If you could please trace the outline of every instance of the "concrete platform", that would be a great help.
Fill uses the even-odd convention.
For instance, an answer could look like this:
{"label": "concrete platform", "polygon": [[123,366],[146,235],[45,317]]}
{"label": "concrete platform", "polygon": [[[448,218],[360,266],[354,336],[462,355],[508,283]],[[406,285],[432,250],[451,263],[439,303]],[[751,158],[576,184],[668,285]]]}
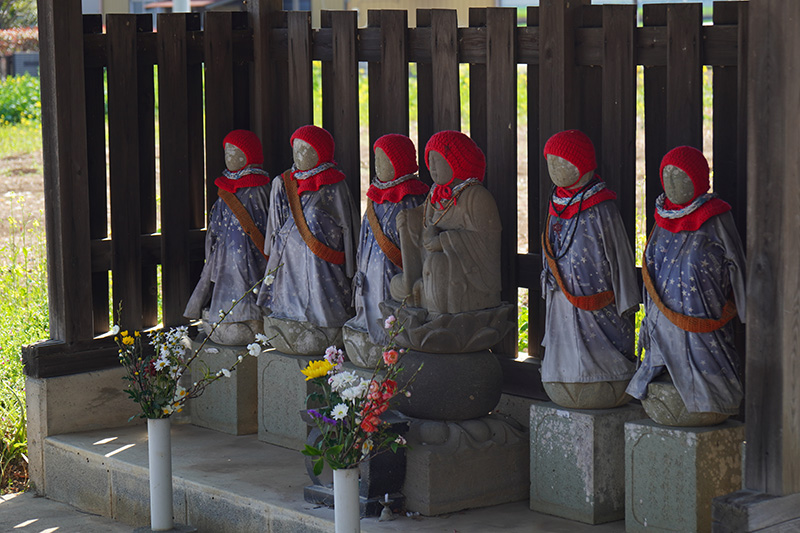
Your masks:
{"label": "concrete platform", "polygon": [[[304,467],[304,457],[299,452],[258,441],[257,435],[235,436],[187,425],[175,425],[172,429],[175,521],[196,526],[200,533],[294,532],[299,533],[329,532],[333,530],[333,509],[304,502],[303,489],[309,482]],[[94,531],[86,528],[87,512],[112,518],[129,526],[119,531],[149,524],[148,511],[146,429],[144,423],[137,420],[126,427],[52,436],[45,439],[47,498],[33,498],[22,494],[23,500],[47,507],[58,506],[54,513],[63,515],[58,531]],[[490,531],[529,532],[615,533],[624,531],[623,521],[591,526],[530,511],[526,501],[435,517],[402,517],[390,522],[380,522],[375,518],[361,519],[363,532],[438,532],[481,533]],[[0,505],[0,531],[41,531],[46,525],[41,521],[34,530],[14,526],[33,518],[26,505],[11,505],[13,499]],[[50,500],[56,500],[77,506],[77,511]],[[74,529],[64,521],[75,515]],[[102,531],[118,531],[109,527]]]}

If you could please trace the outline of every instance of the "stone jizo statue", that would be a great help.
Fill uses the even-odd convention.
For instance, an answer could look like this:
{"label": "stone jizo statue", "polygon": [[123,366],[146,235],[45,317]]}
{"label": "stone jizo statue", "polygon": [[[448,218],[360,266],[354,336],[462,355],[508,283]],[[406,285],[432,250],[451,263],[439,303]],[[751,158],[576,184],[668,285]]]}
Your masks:
{"label": "stone jizo statue", "polygon": [[491,194],[482,184],[486,165],[483,153],[469,137],[458,131],[442,131],[432,136],[426,145],[425,157],[434,185],[422,206],[401,212],[397,218],[404,272],[393,277],[389,290],[394,302],[405,301],[411,320],[407,325],[404,342],[412,348],[434,353],[484,350],[499,341],[508,329],[507,314],[511,306],[501,303],[500,254],[501,224],[496,204]]}
{"label": "stone jizo statue", "polygon": [[[220,195],[212,207],[205,243],[206,262],[199,281],[187,304],[184,316],[193,319],[201,318],[206,334],[210,334],[212,323],[220,321],[220,313],[231,308],[232,302],[245,294],[264,275],[267,260],[263,253],[264,234],[267,224],[270,191],[269,176],[261,167],[263,160],[260,140],[252,131],[233,130],[223,140],[226,169],[215,181]],[[256,333],[263,333],[263,309],[256,304],[256,296],[249,292],[213,333],[211,341],[228,345],[240,345],[252,343]]]}
{"label": "stone jizo statue", "polygon": [[306,125],[295,131],[290,140],[294,162],[293,168],[273,180],[270,213],[266,229],[264,253],[269,257],[268,270],[278,268],[273,284],[263,284],[257,303],[272,311],[265,319],[265,333],[274,339],[270,343],[285,354],[316,355],[324,352],[326,347],[335,344],[341,345],[341,326],[353,316],[351,283],[356,267],[356,236],[359,225],[358,216],[343,173],[337,169],[333,158],[335,143],[329,132],[316,126]]}
{"label": "stone jizo statue", "polygon": [[740,363],[735,349],[733,317],[745,322],[745,255],[728,204],[709,191],[709,168],[703,153],[692,147],[680,146],[667,153],[662,160],[660,172],[665,193],[656,200],[655,225],[645,250],[642,271],[645,288],[645,316],[640,329],[639,348],[645,352],[644,360],[628,386],[628,393],[641,400],[649,416],[661,424],[681,426],[701,426],[721,423],[729,416],[738,413],[743,393],[737,370]]}
{"label": "stone jizo statue", "polygon": [[595,173],[597,166],[593,144],[585,134],[576,129],[555,134],[547,141],[544,150],[550,177],[554,184],[551,196],[545,232],[542,236],[543,266],[541,281],[543,296],[546,300],[545,334],[542,343],[545,348],[542,370],[542,380],[545,390],[554,402],[565,407],[583,409],[616,407],[631,399],[624,391],[635,370],[632,318],[640,303],[633,253],[614,200],[616,196]]}
{"label": "stone jizo statue", "polygon": [[367,192],[367,211],[362,219],[357,256],[357,270],[354,280],[354,300],[356,315],[345,324],[343,331],[345,348],[349,359],[358,366],[373,368],[382,354],[383,347],[388,341],[383,318],[379,305],[389,297],[389,285],[392,278],[403,270],[396,219],[404,210],[418,206],[425,200],[429,187],[420,181],[416,173],[418,169],[416,148],[409,137],[398,134],[388,134],[379,138],[374,145],[376,175]]}

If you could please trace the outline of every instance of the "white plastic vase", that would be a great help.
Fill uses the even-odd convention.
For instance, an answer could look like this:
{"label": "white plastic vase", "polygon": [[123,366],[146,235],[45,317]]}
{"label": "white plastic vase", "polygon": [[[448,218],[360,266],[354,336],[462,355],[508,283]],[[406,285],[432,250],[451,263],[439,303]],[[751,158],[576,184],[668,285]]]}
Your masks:
{"label": "white plastic vase", "polygon": [[148,448],[149,470],[151,529],[155,531],[168,531],[173,529],[173,501],[171,451],[170,418],[162,418],[160,419],[148,419]]}
{"label": "white plastic vase", "polygon": [[339,469],[333,470],[334,509],[335,533],[360,533],[359,483],[359,469],[357,468]]}

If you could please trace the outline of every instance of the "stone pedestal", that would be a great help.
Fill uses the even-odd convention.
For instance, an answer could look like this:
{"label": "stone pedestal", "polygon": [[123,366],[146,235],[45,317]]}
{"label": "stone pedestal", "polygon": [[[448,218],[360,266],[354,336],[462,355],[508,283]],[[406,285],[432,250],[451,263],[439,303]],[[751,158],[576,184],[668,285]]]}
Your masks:
{"label": "stone pedestal", "polygon": [[738,490],[741,486],[742,466],[741,446],[744,439],[744,424],[729,420],[720,425],[711,427],[662,427],[649,419],[626,423],[625,431],[626,532],[653,531],[710,532],[712,524],[711,511],[712,499]]}
{"label": "stone pedestal", "polygon": [[324,353],[315,357],[290,355],[274,350],[267,350],[258,356],[258,439],[264,442],[298,450],[303,449],[311,427],[300,418],[300,411],[306,409],[307,396],[316,388],[306,380],[301,371],[310,361],[322,359]]}
{"label": "stone pedestal", "polygon": [[407,510],[429,516],[523,500],[527,497],[529,484],[528,473],[528,435],[524,428],[512,419],[491,415],[482,418],[457,422],[413,420],[407,437],[409,446],[406,450],[406,475],[403,491]]}
{"label": "stone pedestal", "polygon": [[530,408],[530,508],[535,511],[592,524],[597,524],[621,519],[625,517],[624,426],[627,421],[643,419],[646,414],[640,405],[630,404],[613,409],[591,410],[574,410],[560,407],[551,402],[535,402]]}
{"label": "stone pedestal", "polygon": [[[257,417],[258,402],[257,385],[257,360],[248,355],[246,346],[227,346],[208,341],[192,367],[192,381],[201,380],[206,365],[208,373],[215,374],[222,368],[230,368],[241,354],[244,358],[229,378],[221,378],[206,388],[201,396],[189,401],[191,421],[194,425],[215,430],[234,435],[255,434],[258,428]],[[192,347],[196,352],[204,338],[202,334],[193,343]]]}

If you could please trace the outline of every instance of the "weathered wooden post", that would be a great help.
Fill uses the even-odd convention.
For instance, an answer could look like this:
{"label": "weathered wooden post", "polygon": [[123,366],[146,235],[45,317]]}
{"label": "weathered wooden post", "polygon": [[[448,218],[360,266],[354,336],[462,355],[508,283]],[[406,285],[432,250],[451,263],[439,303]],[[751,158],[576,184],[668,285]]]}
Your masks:
{"label": "weathered wooden post", "polygon": [[787,531],[800,529],[800,392],[797,378],[800,371],[800,346],[797,341],[800,318],[800,249],[797,236],[800,229],[797,207],[800,200],[800,122],[800,100],[796,97],[800,79],[800,57],[795,53],[800,45],[800,4],[775,0],[752,0],[749,10],[748,64],[748,222],[747,241],[748,259],[747,344],[745,489],[715,500],[713,510],[714,532]]}

